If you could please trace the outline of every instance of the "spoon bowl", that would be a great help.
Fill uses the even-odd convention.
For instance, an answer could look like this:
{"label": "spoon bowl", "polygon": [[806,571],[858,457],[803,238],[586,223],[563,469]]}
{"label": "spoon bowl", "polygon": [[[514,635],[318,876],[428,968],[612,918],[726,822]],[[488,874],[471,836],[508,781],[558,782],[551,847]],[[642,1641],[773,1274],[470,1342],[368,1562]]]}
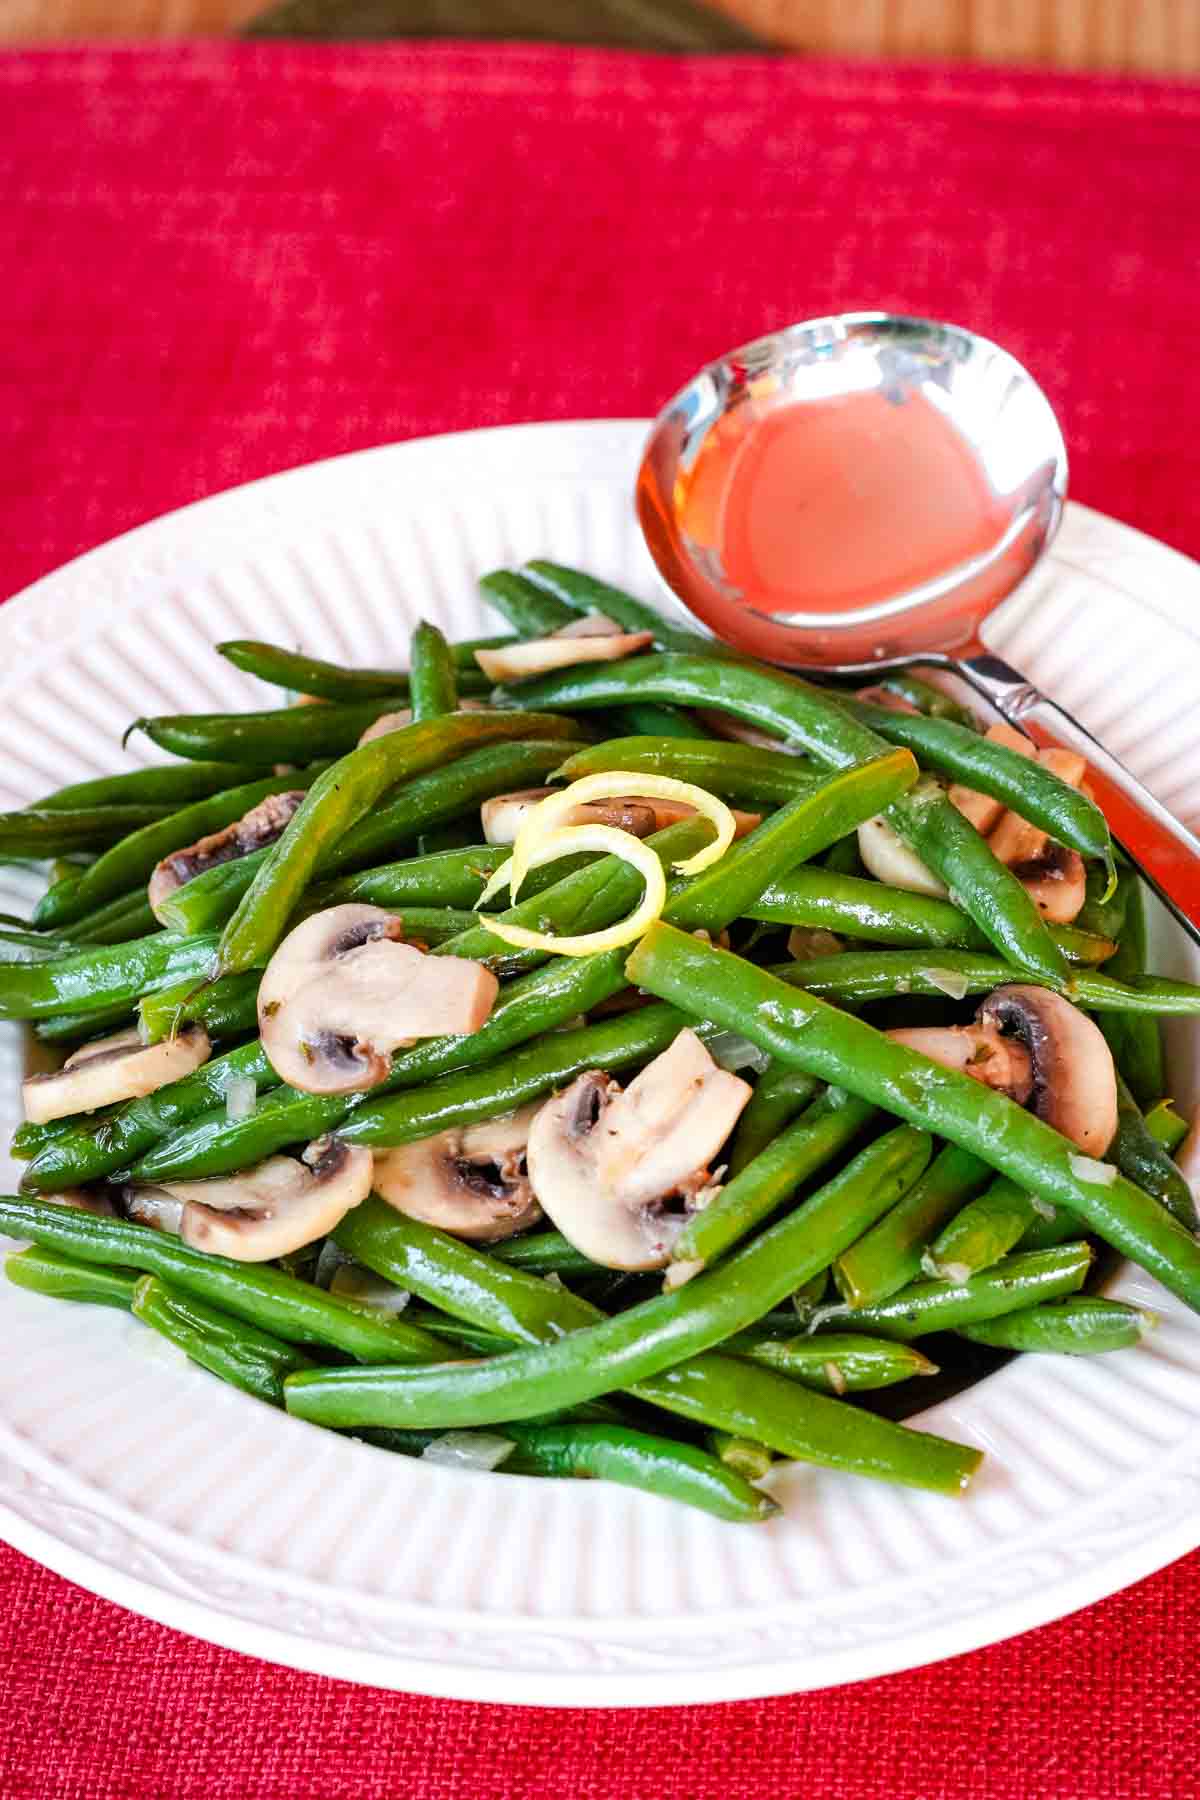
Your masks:
{"label": "spoon bowl", "polygon": [[707,365],[661,411],[650,433],[638,479],[636,505],[645,540],[666,583],[707,627],[735,648],[792,667],[878,662],[924,650],[961,648],[976,640],[978,622],[1030,569],[1059,526],[1067,483],[1067,455],[1058,423],[1041,389],[1010,353],[959,327],[881,313],[852,313],[803,323],[755,341]]}

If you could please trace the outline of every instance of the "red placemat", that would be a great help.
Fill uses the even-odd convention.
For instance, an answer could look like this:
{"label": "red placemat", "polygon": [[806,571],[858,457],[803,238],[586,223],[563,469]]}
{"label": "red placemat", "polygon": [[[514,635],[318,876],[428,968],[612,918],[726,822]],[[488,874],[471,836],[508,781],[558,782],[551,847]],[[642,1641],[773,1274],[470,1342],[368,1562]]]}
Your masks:
{"label": "red placemat", "polygon": [[[1200,89],[987,72],[856,69],[754,58],[684,61],[492,46],[321,48],[218,47],[33,53],[0,57],[0,329],[5,370],[0,422],[0,591],[11,591],[78,551],[167,508],[273,469],[392,438],[509,420],[649,412],[705,358],[760,331],[825,311],[873,304],[956,319],[1001,339],[1034,369],[1060,412],[1073,454],[1075,496],[1200,553],[1199,376],[1191,345],[1199,239]],[[139,1621],[2,1551],[0,1795],[367,1796],[699,1800],[751,1790],[826,1800],[1183,1796],[1195,1787],[1197,1557],[1063,1624],[940,1667],[824,1695],[665,1714],[522,1713],[384,1695],[267,1667]]]}

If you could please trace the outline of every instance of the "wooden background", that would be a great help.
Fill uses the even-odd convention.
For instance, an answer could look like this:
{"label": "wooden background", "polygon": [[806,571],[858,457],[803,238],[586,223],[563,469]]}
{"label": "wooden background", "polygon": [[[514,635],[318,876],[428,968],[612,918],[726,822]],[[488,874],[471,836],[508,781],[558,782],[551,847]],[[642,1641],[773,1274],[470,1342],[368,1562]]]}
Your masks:
{"label": "wooden background", "polygon": [[[1200,74],[1200,0],[709,0],[772,43],[818,54],[1004,61],[1181,74]],[[54,41],[76,37],[156,37],[222,33],[235,30],[265,8],[266,0],[0,0],[0,42]]]}

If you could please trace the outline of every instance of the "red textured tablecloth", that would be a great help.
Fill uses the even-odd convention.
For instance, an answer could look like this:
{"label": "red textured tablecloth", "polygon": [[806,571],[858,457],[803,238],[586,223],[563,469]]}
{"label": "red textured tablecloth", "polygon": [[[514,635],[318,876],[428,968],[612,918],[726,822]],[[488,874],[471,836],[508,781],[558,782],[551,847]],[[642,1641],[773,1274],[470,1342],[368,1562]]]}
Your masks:
{"label": "red textured tablecloth", "polygon": [[[21,53],[0,60],[0,592],[9,593],[71,555],[163,510],[273,469],[392,438],[512,420],[649,412],[706,357],[769,328],[829,310],[875,305],[956,319],[1001,339],[1038,373],[1066,425],[1075,495],[1200,555],[1200,385],[1194,327],[1200,266],[1200,89],[1008,74],[835,67],[763,59],[686,61],[499,47],[212,47]],[[878,1800],[1157,1800],[1196,1793],[1198,1557],[1057,1626],[929,1670],[820,1695],[674,1713],[527,1713],[386,1695],[258,1664],[143,1622],[0,1549],[0,1796],[320,1797],[491,1800],[727,1800],[731,1793]]]}

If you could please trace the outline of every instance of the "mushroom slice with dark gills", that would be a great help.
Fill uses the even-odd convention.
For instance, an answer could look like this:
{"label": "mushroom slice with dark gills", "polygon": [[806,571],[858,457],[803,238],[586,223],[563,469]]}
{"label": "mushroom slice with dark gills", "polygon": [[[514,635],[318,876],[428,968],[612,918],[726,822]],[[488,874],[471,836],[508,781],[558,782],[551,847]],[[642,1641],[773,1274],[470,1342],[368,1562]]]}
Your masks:
{"label": "mushroom slice with dark gills", "polygon": [[39,1124],[147,1095],[192,1073],[210,1058],[212,1044],[200,1025],[188,1025],[173,1036],[146,1046],[135,1027],[86,1044],[73,1053],[60,1071],[31,1076],[24,1082],[22,1091],[26,1121]]}
{"label": "mushroom slice with dark gills", "polygon": [[148,903],[158,917],[161,903],[178,889],[209,869],[240,858],[274,843],[282,834],[306,796],[304,790],[291,790],[269,796],[247,812],[240,820],[183,848],[173,851],[159,862],[152,874],[148,886]]}
{"label": "mushroom slice with dark gills", "polygon": [[497,977],[479,963],[455,957],[433,958],[403,940],[403,921],[377,906],[350,903],[316,913],[283,938],[266,968],[258,992],[258,1016],[264,1050],[281,1079],[303,1091],[318,1094],[348,1093],[370,1088],[386,1077],[394,1050],[425,1037],[472,1034],[486,1021],[498,991]]}
{"label": "mushroom slice with dark gills", "polygon": [[707,1167],[719,1151],[752,1093],[748,1083],[718,1067],[693,1031],[685,1030],[624,1089],[600,1071],[587,1071],[540,1109],[530,1129],[527,1156],[532,1191],[550,1219],[581,1252],[600,1265],[645,1271],[666,1266],[674,1243],[704,1193],[712,1194],[715,1182]]}
{"label": "mushroom slice with dark gills", "polygon": [[327,1136],[309,1145],[300,1158],[273,1156],[237,1176],[127,1188],[123,1197],[129,1217],[173,1234],[194,1249],[249,1262],[269,1261],[300,1249],[331,1232],[350,1209],[366,1198],[372,1183],[373,1156],[370,1150]]}
{"label": "mushroom slice with dark gills", "polygon": [[978,1008],[973,1025],[890,1031],[888,1035],[944,1066],[959,1069],[1027,1106],[1090,1157],[1104,1156],[1117,1128],[1117,1085],[1112,1057],[1103,1035],[1092,1020],[1056,992],[1028,984],[1009,984],[995,990]]}
{"label": "mushroom slice with dark gills", "polygon": [[374,1193],[400,1212],[458,1237],[483,1242],[498,1242],[538,1223],[543,1213],[534,1197],[526,1170],[526,1150],[530,1124],[543,1105],[539,1100],[519,1111],[393,1149],[375,1151]]}

